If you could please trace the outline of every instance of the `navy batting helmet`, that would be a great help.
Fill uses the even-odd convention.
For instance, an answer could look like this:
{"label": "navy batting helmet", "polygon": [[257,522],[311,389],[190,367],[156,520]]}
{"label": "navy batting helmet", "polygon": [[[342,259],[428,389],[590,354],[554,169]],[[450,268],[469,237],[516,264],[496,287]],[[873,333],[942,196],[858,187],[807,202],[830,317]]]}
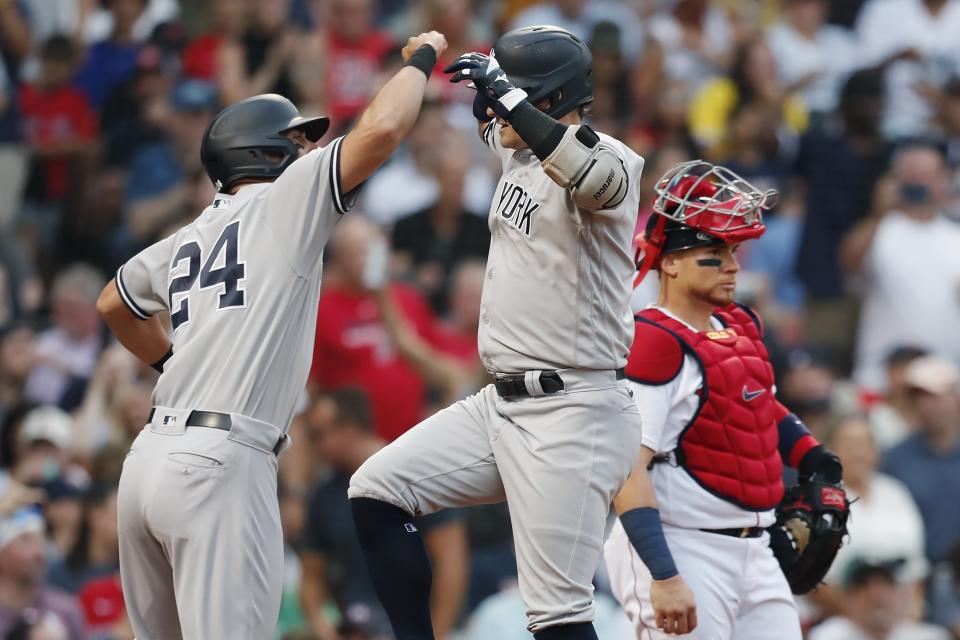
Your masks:
{"label": "navy batting helmet", "polygon": [[312,142],[319,140],[329,127],[329,117],[303,118],[293,103],[285,97],[274,94],[263,94],[240,101],[222,110],[208,125],[201,144],[201,161],[210,179],[218,189],[227,189],[241,179],[274,179],[299,157],[298,146],[282,134],[299,129]]}
{"label": "navy batting helmet", "polygon": [[586,44],[570,32],[555,26],[533,26],[510,31],[499,38],[494,45],[493,52],[499,64],[514,85],[526,91],[530,102],[536,105],[545,99],[549,99],[548,115],[558,118],[575,109],[592,101],[592,86],[591,77],[592,55]]}

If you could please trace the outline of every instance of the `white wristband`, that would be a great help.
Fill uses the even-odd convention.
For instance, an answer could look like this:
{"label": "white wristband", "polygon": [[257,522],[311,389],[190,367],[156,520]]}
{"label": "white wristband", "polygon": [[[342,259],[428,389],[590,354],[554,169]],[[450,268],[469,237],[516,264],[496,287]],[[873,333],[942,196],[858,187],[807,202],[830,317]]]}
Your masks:
{"label": "white wristband", "polygon": [[499,99],[499,102],[506,108],[508,112],[512,111],[519,104],[527,98],[528,94],[522,89],[516,88],[506,94]]}

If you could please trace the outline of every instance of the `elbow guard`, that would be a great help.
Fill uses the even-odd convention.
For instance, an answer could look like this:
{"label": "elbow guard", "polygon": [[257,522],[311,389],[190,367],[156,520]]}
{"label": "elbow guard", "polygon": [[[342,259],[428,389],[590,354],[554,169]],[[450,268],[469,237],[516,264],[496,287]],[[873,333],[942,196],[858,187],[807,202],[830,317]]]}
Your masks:
{"label": "elbow guard", "polygon": [[559,185],[569,190],[577,205],[590,210],[613,209],[622,203],[626,196],[629,186],[629,178],[623,161],[613,148],[602,142],[594,131],[587,125],[573,125],[568,127],[560,142],[550,155],[541,162],[546,174]]}

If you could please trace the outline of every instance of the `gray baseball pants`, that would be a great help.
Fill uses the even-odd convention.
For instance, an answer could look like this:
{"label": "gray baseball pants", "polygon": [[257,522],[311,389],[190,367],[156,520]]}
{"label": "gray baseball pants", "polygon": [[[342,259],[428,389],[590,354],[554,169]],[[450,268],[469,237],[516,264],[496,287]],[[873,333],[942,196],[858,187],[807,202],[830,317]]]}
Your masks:
{"label": "gray baseball pants", "polygon": [[605,525],[610,503],[627,478],[639,454],[641,438],[640,416],[626,383],[617,380],[613,371],[559,370],[565,386],[559,393],[507,400],[500,397],[492,385],[428,418],[366,461],[352,478],[348,496],[379,499],[399,507],[412,515],[424,515],[446,508],[507,501],[511,517],[521,593],[528,612],[528,628],[532,633],[550,626],[591,621],[593,617],[593,578],[603,547]]}
{"label": "gray baseball pants", "polygon": [[277,495],[277,457],[272,450],[282,432],[273,425],[233,414],[231,431],[200,427],[183,427],[189,411],[157,407],[152,420],[135,440],[123,466],[118,495],[119,544],[122,585],[129,617],[138,640],[262,640],[273,636],[279,613],[284,565],[283,544]]}

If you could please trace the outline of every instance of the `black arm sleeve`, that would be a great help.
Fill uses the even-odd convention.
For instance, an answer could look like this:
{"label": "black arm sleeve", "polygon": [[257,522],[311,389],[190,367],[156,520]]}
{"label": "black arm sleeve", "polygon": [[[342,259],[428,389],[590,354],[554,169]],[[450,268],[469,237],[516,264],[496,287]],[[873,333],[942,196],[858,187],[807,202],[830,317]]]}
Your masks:
{"label": "black arm sleeve", "polygon": [[567,127],[524,100],[511,111],[509,123],[517,133],[529,146],[538,159],[545,160],[558,146],[566,131]]}

